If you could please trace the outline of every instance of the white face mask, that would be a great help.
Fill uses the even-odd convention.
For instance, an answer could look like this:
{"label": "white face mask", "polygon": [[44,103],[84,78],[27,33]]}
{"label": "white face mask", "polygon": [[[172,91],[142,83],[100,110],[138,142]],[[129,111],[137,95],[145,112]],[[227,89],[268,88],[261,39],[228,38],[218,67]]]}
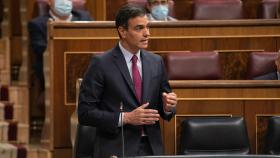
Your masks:
{"label": "white face mask", "polygon": [[54,0],[54,12],[58,15],[62,17],[69,16],[71,14],[72,8],[72,1],[70,0]]}
{"label": "white face mask", "polygon": [[154,6],[151,11],[152,16],[157,20],[165,20],[167,18],[168,14],[168,6],[166,5],[156,5],[158,6]]}

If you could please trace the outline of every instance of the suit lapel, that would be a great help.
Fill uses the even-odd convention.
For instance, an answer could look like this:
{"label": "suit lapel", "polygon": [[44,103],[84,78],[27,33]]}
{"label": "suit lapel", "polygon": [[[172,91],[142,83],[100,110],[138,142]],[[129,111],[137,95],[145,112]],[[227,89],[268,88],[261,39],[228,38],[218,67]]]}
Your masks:
{"label": "suit lapel", "polygon": [[126,62],[123,56],[119,47],[117,46],[116,46],[113,51],[114,58],[114,62],[117,66],[125,80],[133,94],[136,99],[136,95],[134,90],[134,86],[131,78],[129,72]]}
{"label": "suit lapel", "polygon": [[147,103],[145,102],[149,101],[149,88],[152,75],[152,66],[150,62],[148,56],[147,58],[146,52],[142,50],[141,54],[142,60],[142,89],[143,87],[142,94],[142,99],[143,103]]}

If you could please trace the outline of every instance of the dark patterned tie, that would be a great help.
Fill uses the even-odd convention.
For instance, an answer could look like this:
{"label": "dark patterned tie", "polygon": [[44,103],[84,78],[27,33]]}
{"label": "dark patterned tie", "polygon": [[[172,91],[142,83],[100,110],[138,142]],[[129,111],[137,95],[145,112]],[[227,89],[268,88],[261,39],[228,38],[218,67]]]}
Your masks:
{"label": "dark patterned tie", "polygon": [[135,90],[137,98],[140,104],[141,104],[142,87],[142,81],[139,70],[138,71],[137,63],[138,57],[135,55],[134,54],[131,60],[132,60],[132,76]]}

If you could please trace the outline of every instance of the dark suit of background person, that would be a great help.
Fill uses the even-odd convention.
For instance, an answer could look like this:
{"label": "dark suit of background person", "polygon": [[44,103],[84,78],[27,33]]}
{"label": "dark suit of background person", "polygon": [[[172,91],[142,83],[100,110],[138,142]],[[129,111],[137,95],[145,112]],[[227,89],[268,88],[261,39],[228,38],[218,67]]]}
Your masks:
{"label": "dark suit of background person", "polygon": [[[78,111],[79,124],[93,126],[97,127],[94,158],[108,157],[113,155],[122,156],[122,142],[120,118],[120,105],[123,104],[124,140],[125,148],[124,146],[125,156],[134,156],[144,154],[140,150],[140,146],[144,144],[151,150],[151,155],[163,155],[164,153],[159,121],[160,116],[166,120],[170,120],[175,112],[175,107],[177,103],[176,94],[172,93],[167,79],[162,58],[155,54],[142,50],[148,45],[144,39],[148,39],[149,35],[148,20],[144,9],[130,5],[125,5],[119,11],[116,17],[116,27],[121,38],[119,43],[112,49],[101,55],[93,58],[83,79],[80,89]],[[134,47],[138,47],[132,52],[128,54],[133,55],[139,50],[142,64],[142,100],[137,99],[133,81],[121,47],[126,49]],[[119,25],[118,20],[125,17],[128,21],[128,25],[126,29],[124,24]],[[140,12],[139,15],[126,15],[130,10]],[[173,98],[172,101],[166,99],[162,93],[167,91],[169,99]],[[144,41],[139,42],[139,38],[135,38],[135,34],[140,35]],[[142,135],[142,130],[144,126],[146,137]],[[147,106],[146,102],[149,102],[148,108]],[[135,20],[140,17],[139,21]],[[146,114],[146,118],[142,117]],[[167,113],[166,108],[169,109]]]}
{"label": "dark suit of background person", "polygon": [[253,79],[258,80],[280,80],[280,73],[279,75],[280,69],[280,52],[275,60],[275,63],[277,70],[273,72],[269,73],[259,76],[258,76]]}
{"label": "dark suit of background person", "polygon": [[277,72],[273,72],[260,76],[253,78],[256,80],[278,80]]}
{"label": "dark suit of background person", "polygon": [[[35,76],[35,79],[39,81],[39,92],[40,92],[38,100],[36,101],[39,107],[44,109],[44,96],[45,84],[43,68],[43,54],[45,51],[47,47],[47,24],[49,19],[51,19],[55,20],[55,18],[51,15],[56,15],[55,14],[53,10],[55,10],[54,5],[54,0],[49,0],[50,11],[45,15],[37,17],[31,20],[28,24],[28,29],[31,49],[34,54],[35,58],[32,64],[32,68],[34,72]],[[90,15],[87,11],[79,10],[72,10],[71,12],[72,16],[71,21],[91,21],[92,19]],[[57,18],[61,18],[57,15],[56,14]]]}

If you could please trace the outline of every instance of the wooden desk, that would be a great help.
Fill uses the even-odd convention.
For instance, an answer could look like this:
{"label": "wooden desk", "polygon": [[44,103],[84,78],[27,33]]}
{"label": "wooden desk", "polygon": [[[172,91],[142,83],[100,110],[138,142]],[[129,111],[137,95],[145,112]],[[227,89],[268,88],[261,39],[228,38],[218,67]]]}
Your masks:
{"label": "wooden desk", "polygon": [[[75,82],[77,78],[82,77],[86,69],[91,56],[96,52],[103,52],[115,46],[118,40],[118,36],[113,22],[96,22],[82,23],[77,22],[73,23],[49,23],[49,60],[50,69],[46,79],[50,81],[46,91],[48,103],[47,112],[43,142],[53,153],[54,157],[71,157],[70,131],[69,127],[70,117],[75,108]],[[191,51],[203,51],[216,50],[223,54],[221,62],[222,62],[225,79],[243,79],[245,72],[248,52],[265,50],[266,51],[277,51],[280,47],[280,20],[237,20],[235,21],[197,21],[159,22],[151,23],[151,37],[149,50],[157,52],[190,50]],[[275,82],[227,80],[220,81],[191,81],[180,83],[175,83],[171,82],[180,99],[178,107],[177,121],[184,117],[180,115],[191,115],[228,114],[242,116],[246,118],[252,146],[254,152],[256,125],[255,116],[280,113],[278,106],[279,100],[279,83]],[[175,130],[178,124],[174,119],[169,123],[164,123],[163,134],[167,154],[175,154]]]}
{"label": "wooden desk", "polygon": [[177,113],[174,119],[169,122],[164,122],[164,140],[168,154],[177,153],[180,142],[180,124],[186,117],[195,116],[243,116],[246,122],[252,153],[261,153],[263,149],[264,137],[266,129],[268,116],[280,115],[280,82],[276,81],[228,80],[204,80],[194,81],[188,80],[190,81],[169,81],[172,87],[179,97],[179,101],[177,107]]}

